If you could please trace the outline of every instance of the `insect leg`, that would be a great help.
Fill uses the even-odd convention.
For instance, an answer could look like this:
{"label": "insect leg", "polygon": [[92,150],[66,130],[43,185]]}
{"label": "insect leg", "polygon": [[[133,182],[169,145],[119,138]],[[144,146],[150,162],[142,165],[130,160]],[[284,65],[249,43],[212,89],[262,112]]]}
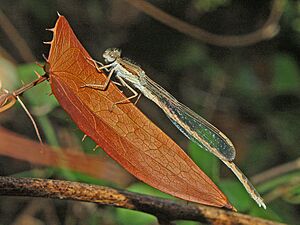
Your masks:
{"label": "insect leg", "polygon": [[103,91],[106,90],[107,86],[108,87],[112,74],[113,76],[114,70],[115,69],[111,69],[109,74],[105,82],[103,83],[105,84],[85,84],[81,86],[81,88],[86,87],[88,87],[98,89]]}
{"label": "insect leg", "polygon": [[110,111],[114,110],[113,109],[117,104],[121,104],[130,103],[130,99],[132,99],[138,96],[138,92],[136,91],[121,78],[122,77],[116,76],[120,81],[122,85],[128,88],[133,94],[133,95],[129,97],[114,103],[112,106]]}

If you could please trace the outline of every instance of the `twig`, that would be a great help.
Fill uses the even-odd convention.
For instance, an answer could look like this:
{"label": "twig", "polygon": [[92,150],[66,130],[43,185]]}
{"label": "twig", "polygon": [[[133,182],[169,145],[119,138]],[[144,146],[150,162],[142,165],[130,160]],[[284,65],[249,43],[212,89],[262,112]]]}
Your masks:
{"label": "twig", "polygon": [[0,113],[5,111],[12,107],[16,102],[16,97],[11,94],[13,93],[11,93],[6,90],[1,90],[0,88]]}
{"label": "twig", "polygon": [[13,92],[8,92],[7,90],[3,89],[2,93],[1,90],[1,86],[0,89],[0,113],[12,107],[16,101],[18,96],[22,95],[25,92],[38,84],[43,82],[46,80],[48,80],[48,74],[46,73],[45,75],[41,76],[40,76],[35,80],[25,85],[18,89]]}
{"label": "twig", "polygon": [[225,210],[196,204],[184,204],[169,200],[115,189],[102,186],[91,185],[74,182],[42,179],[5,177],[0,177],[0,195],[20,196],[41,197],[82,201],[95,203],[140,211],[154,215],[158,218],[163,218],[164,221],[185,220],[192,220],[212,224],[266,224],[270,225],[281,224],[279,223],[265,220]]}
{"label": "twig", "polygon": [[26,42],[22,37],[14,26],[9,20],[0,8],[0,26],[2,29],[13,43],[17,49],[20,55],[23,59],[24,61],[29,62],[34,62],[35,60],[35,58],[31,51]]}
{"label": "twig", "polygon": [[21,106],[24,110],[27,115],[31,121],[33,125],[38,138],[41,144],[43,144],[43,142],[39,131],[36,123],[29,111],[23,102],[19,97],[20,96],[16,96],[17,99]]}
{"label": "twig", "polygon": [[299,177],[294,177],[294,178],[290,180],[290,181],[280,185],[275,188],[270,192],[264,196],[267,203],[273,201],[278,198],[282,198],[289,201],[292,201],[288,199],[293,196],[293,191],[295,195],[295,192],[292,190],[296,190],[299,187],[300,179]]}
{"label": "twig", "polygon": [[170,27],[194,38],[209,44],[225,47],[237,47],[250,45],[265,40],[273,38],[278,32],[279,28],[278,23],[280,19],[283,12],[284,0],[273,0],[269,17],[261,28],[253,32],[247,34],[241,35],[219,35],[211,33],[198,27],[185,22],[179,19],[168,14],[162,10],[156,7],[150,3],[143,0],[125,0],[130,4],[139,10]]}
{"label": "twig", "polygon": [[0,87],[0,113],[5,111],[12,107],[15,103],[17,99],[20,104],[25,111],[27,115],[30,119],[33,125],[38,138],[41,144],[43,144],[40,133],[36,124],[36,123],[33,118],[29,111],[26,107],[25,105],[19,97],[19,95],[20,95],[31,88],[44,81],[48,79],[48,74],[46,73],[42,76],[41,76],[36,72],[37,76],[38,74],[38,79],[35,80],[23,86],[19,89],[11,93],[8,90],[4,89],[2,90],[1,84]]}
{"label": "twig", "polygon": [[299,158],[295,160],[279,166],[274,167],[257,175],[252,177],[251,180],[254,182],[252,183],[258,184],[279,176],[283,174],[285,174],[294,170],[299,170],[300,168],[300,158]]}

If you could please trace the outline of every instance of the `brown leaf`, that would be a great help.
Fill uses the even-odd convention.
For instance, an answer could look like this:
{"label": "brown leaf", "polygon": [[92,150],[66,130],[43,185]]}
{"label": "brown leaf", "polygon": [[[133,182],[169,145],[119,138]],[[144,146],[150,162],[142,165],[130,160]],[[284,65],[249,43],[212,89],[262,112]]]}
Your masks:
{"label": "brown leaf", "polygon": [[77,39],[65,18],[60,15],[54,29],[54,37],[51,43],[51,47],[48,62],[50,65],[49,70],[51,87],[54,94],[62,106],[81,130],[94,140],[103,150],[133,175],[148,184],[162,191],[177,197],[190,201],[220,207],[233,208],[224,195],[216,186],[196,165],[176,143],[165,134],[131,103],[125,104],[119,104],[110,111],[113,103],[127,98],[111,83],[106,91],[101,91],[88,88],[80,88],[85,84],[103,84],[106,79],[106,74],[97,72],[94,66],[90,65],[86,59],[89,55]]}
{"label": "brown leaf", "polygon": [[110,181],[122,186],[128,185],[132,180],[125,171],[122,170],[110,161],[103,158],[93,156],[89,156],[80,151],[76,151],[71,149],[64,149],[64,150],[56,148],[54,149],[46,145],[42,145],[39,143],[25,138],[17,134],[0,127],[0,155],[7,156],[12,158],[29,162],[33,164],[56,167],[63,167],[75,171],[83,173],[96,178]]}

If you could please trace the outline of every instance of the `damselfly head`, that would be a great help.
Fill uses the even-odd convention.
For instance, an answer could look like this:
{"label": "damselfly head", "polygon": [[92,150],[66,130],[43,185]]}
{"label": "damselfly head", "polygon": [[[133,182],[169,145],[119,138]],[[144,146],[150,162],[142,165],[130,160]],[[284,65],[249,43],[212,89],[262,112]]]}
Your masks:
{"label": "damselfly head", "polygon": [[104,58],[106,63],[110,63],[115,61],[116,59],[121,57],[121,50],[116,48],[110,48],[106,50],[105,51],[103,54],[103,58]]}

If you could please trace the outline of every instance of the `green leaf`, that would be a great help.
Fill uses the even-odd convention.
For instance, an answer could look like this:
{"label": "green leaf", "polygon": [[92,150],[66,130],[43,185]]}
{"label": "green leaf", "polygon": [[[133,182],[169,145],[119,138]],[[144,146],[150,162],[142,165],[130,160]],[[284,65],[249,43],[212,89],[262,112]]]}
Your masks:
{"label": "green leaf", "polygon": [[288,93],[295,92],[299,93],[300,89],[300,83],[299,68],[295,59],[288,55],[285,54],[275,55],[273,62],[274,72],[274,74],[272,82],[272,88],[277,92],[281,94],[284,93]]}
{"label": "green leaf", "polygon": [[176,225],[198,225],[201,223],[192,221],[187,221],[181,220],[183,221],[176,221]]}
{"label": "green leaf", "polygon": [[275,221],[283,222],[283,219],[274,211],[270,208],[269,208],[267,204],[267,208],[268,209],[264,210],[258,207],[254,207],[250,210],[249,214],[255,216],[255,217],[259,217],[261,218],[270,220]]}
{"label": "green leaf", "polygon": [[0,80],[2,83],[2,88],[12,91],[16,89],[20,84],[17,73],[16,67],[11,63],[7,60],[3,58],[0,58]]}
{"label": "green leaf", "polygon": [[127,188],[130,191],[138,193],[145,194],[153,196],[165,198],[174,199],[174,197],[165,193],[162,192],[144,183],[139,182],[137,183],[136,183]]}
{"label": "green leaf", "polygon": [[249,210],[249,208],[257,204],[252,199],[244,188],[242,184],[237,180],[221,180],[223,181],[219,183],[219,185],[222,190],[228,198],[231,203],[235,206],[238,211],[245,211]]}
{"label": "green leaf", "polygon": [[141,212],[131,210],[127,209],[119,209],[119,207],[116,211],[117,221],[121,224],[128,225],[126,224],[137,225],[144,225],[153,224],[157,221],[155,216]]}
{"label": "green leaf", "polygon": [[193,160],[214,182],[218,182],[219,178],[220,160],[216,157],[211,153],[199,147],[199,146],[192,142],[191,141],[188,147],[189,154]]}

